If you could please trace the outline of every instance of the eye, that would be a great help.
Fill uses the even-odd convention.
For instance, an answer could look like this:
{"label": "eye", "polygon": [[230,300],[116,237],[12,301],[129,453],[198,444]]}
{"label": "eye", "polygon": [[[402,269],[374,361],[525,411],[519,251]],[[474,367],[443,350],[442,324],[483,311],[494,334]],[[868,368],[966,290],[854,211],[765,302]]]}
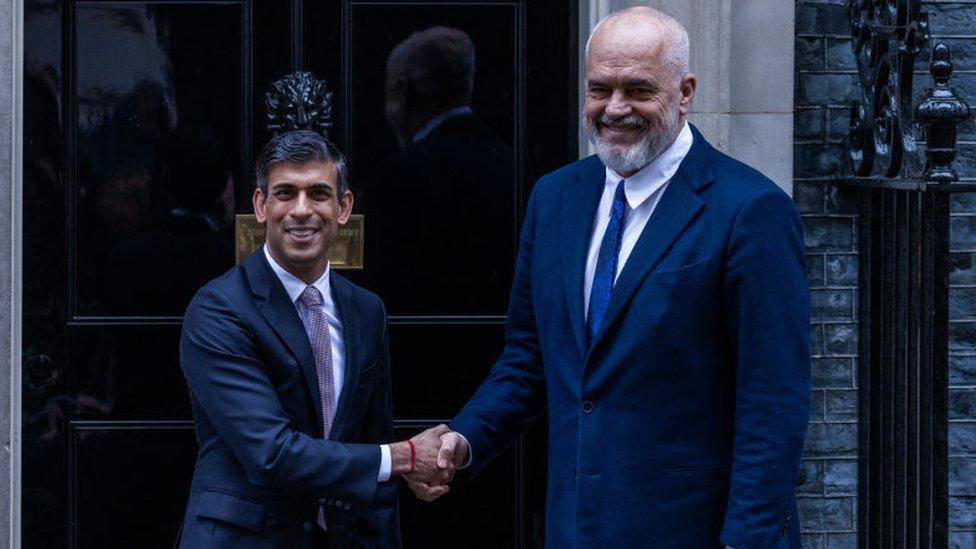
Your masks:
{"label": "eye", "polygon": [[327,188],[323,187],[314,187],[309,193],[312,198],[318,200],[325,200],[329,199],[332,195],[331,190]]}

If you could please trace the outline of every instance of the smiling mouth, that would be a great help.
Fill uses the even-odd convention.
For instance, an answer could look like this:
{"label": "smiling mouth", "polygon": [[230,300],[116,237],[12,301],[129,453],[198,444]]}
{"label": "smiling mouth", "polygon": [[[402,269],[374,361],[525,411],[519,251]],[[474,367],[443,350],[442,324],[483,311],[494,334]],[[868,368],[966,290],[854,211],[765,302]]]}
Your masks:
{"label": "smiling mouth", "polygon": [[290,235],[299,238],[306,238],[311,236],[319,232],[318,228],[310,227],[296,227],[284,230]]}
{"label": "smiling mouth", "polygon": [[600,129],[615,133],[626,133],[640,131],[644,129],[643,126],[637,125],[617,125],[603,124]]}
{"label": "smiling mouth", "polygon": [[619,145],[634,143],[644,136],[644,127],[635,125],[604,125],[600,127],[598,135],[605,143]]}

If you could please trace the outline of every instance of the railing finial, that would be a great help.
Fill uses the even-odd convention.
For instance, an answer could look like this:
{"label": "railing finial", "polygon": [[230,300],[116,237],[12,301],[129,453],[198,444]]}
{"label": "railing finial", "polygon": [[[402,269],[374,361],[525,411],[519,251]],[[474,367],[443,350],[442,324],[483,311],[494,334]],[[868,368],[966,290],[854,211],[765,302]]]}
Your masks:
{"label": "railing finial", "polygon": [[915,118],[923,124],[926,142],[926,159],[924,180],[940,184],[947,184],[956,181],[958,177],[952,165],[957,153],[956,144],[957,126],[971,117],[968,104],[948,85],[953,69],[949,48],[942,42],[933,47],[930,69],[935,85],[924,93],[915,111]]}

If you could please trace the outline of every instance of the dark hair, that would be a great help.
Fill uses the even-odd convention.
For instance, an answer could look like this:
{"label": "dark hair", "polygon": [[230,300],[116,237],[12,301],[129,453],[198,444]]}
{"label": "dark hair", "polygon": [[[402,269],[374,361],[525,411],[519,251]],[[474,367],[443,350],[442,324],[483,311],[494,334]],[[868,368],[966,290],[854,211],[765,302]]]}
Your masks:
{"label": "dark hair", "polygon": [[455,28],[436,26],[412,34],[406,39],[396,45],[389,56],[387,68],[409,77],[422,97],[438,108],[446,108],[470,104],[475,74],[475,53],[473,41],[465,32]]}
{"label": "dark hair", "polygon": [[285,163],[303,164],[310,162],[320,162],[335,163],[338,174],[337,192],[340,197],[348,188],[346,158],[338,148],[319,134],[309,130],[292,130],[273,137],[263,148],[256,161],[254,176],[256,187],[260,189],[263,195],[267,196],[268,172],[274,164]]}

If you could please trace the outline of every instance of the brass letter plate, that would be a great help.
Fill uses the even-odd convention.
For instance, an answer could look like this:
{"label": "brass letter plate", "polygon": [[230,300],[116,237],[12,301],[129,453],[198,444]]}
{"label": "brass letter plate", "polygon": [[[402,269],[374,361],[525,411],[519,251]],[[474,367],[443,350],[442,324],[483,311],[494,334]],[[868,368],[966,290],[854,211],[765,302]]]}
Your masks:
{"label": "brass letter plate", "polygon": [[[330,264],[333,269],[363,269],[364,241],[363,237],[364,227],[364,216],[360,214],[352,214],[346,224],[339,226],[336,241],[332,244],[330,252]],[[236,214],[235,219],[235,257],[238,264],[245,258],[264,244],[265,240],[265,230],[263,225],[259,224],[253,214]]]}

